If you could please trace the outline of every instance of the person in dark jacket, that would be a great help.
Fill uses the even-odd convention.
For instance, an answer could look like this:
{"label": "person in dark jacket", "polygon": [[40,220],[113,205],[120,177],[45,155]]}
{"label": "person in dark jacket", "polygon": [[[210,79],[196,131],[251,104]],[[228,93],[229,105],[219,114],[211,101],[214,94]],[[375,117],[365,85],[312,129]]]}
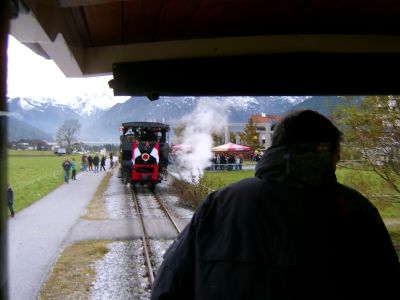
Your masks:
{"label": "person in dark jacket", "polygon": [[8,184],[7,189],[7,198],[8,202],[7,203],[10,211],[11,217],[14,217],[14,206],[13,208],[14,200],[14,194],[10,184]]}
{"label": "person in dark jacket", "polygon": [[93,157],[89,154],[88,158],[87,156],[88,164],[88,169],[89,171],[93,171]]}
{"label": "person in dark jacket", "polygon": [[63,161],[62,166],[64,173],[64,182],[67,183],[69,182],[70,175],[71,163],[68,158],[65,158],[64,163]]}
{"label": "person in dark jacket", "polygon": [[94,171],[95,173],[99,172],[99,160],[100,162],[98,154],[95,154],[95,155],[93,159]]}
{"label": "person in dark jacket", "polygon": [[100,171],[104,171],[102,170],[106,171],[105,166],[106,157],[103,155],[101,159],[101,164]]}
{"label": "person in dark jacket", "polygon": [[399,297],[400,263],[387,230],[377,210],[371,202],[358,192],[337,182],[335,174],[336,163],[339,159],[341,133],[327,118],[311,110],[292,112],[280,121],[274,132],[271,146],[262,157],[256,167],[255,178],[245,179],[210,194],[195,213],[190,223],[166,252],[152,288],[151,299],[280,299],[391,299]]}

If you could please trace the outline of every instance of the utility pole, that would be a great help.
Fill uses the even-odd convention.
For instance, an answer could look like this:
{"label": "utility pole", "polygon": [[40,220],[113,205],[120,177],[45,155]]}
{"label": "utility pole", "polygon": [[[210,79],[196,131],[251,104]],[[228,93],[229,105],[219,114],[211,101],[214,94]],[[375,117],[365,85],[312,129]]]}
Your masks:
{"label": "utility pole", "polygon": [[230,134],[229,125],[226,125],[225,128],[225,135],[224,137],[225,143],[229,143]]}

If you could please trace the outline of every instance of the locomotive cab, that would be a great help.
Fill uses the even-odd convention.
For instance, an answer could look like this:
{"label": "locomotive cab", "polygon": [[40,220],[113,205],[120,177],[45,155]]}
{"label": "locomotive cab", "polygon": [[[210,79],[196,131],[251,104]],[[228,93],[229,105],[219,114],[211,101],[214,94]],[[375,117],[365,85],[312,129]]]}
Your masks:
{"label": "locomotive cab", "polygon": [[161,182],[167,176],[168,158],[169,147],[168,140],[169,125],[161,123],[149,122],[131,122],[127,123],[123,123],[121,128],[122,130],[120,150],[121,170],[122,179],[126,183],[131,183],[134,188],[138,184],[147,185],[153,189],[157,183]]}

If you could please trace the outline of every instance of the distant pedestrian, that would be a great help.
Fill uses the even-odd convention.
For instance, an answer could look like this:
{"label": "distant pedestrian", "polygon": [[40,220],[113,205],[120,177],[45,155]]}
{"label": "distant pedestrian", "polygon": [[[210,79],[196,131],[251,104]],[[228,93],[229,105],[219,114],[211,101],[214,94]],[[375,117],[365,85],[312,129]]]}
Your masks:
{"label": "distant pedestrian", "polygon": [[235,170],[239,170],[241,162],[240,163],[240,158],[237,154],[237,156],[235,156]]}
{"label": "distant pedestrian", "polygon": [[76,180],[76,162],[74,158],[72,158],[71,165],[72,174],[71,176],[71,180]]}
{"label": "distant pedestrian", "polygon": [[89,171],[93,171],[93,158],[90,154],[87,158],[88,162],[88,169]]}
{"label": "distant pedestrian", "polygon": [[87,169],[87,159],[85,154],[83,154],[81,158],[81,161],[82,171],[85,171],[86,173]]}
{"label": "distant pedestrian", "polygon": [[106,157],[103,155],[101,159],[100,167],[101,165],[100,170],[101,171],[103,170],[106,171],[105,166]]}
{"label": "distant pedestrian", "polygon": [[8,184],[7,191],[8,206],[11,214],[11,217],[14,217],[14,207],[13,209],[14,198],[13,191],[10,185],[11,184]]}
{"label": "distant pedestrian", "polygon": [[93,159],[94,171],[95,173],[99,172],[99,158],[97,154],[96,153]]}
{"label": "distant pedestrian", "polygon": [[110,153],[110,169],[113,168],[113,163],[114,163],[113,159],[113,155],[114,154]]}
{"label": "distant pedestrian", "polygon": [[65,183],[68,183],[69,181],[71,165],[71,162],[67,159],[69,158],[65,158],[64,163],[63,161],[62,166],[64,173],[64,179]]}

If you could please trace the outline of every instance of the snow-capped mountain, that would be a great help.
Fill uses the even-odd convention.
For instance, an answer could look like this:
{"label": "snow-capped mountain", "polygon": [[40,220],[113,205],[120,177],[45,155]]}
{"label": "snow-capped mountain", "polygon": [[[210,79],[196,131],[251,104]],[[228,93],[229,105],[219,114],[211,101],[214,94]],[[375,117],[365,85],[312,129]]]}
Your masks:
{"label": "snow-capped mountain", "polygon": [[122,103],[130,97],[112,97],[109,95],[104,93],[102,94],[85,94],[82,96],[70,99],[69,102],[65,103],[67,105],[73,110],[80,115],[84,117],[89,117],[100,113],[109,109],[117,103]]}
{"label": "snow-capped mountain", "polygon": [[62,101],[50,98],[39,98],[35,99],[18,97],[9,99],[8,102],[11,111],[19,107],[26,111],[34,110],[43,111],[51,107],[63,111],[71,111],[81,117],[91,117],[109,109],[117,103],[121,103],[127,100],[130,97],[112,97],[109,95],[104,93],[102,94],[85,94],[81,96],[73,97],[67,100],[62,100]]}
{"label": "snow-capped mountain", "polygon": [[[96,102],[89,98],[83,99],[72,99],[70,103],[64,104],[60,104],[54,99],[48,98],[34,99],[17,97],[15,98],[8,99],[8,109],[11,113],[9,131],[9,138],[12,139],[21,138],[21,133],[23,136],[23,132],[42,132],[54,138],[57,130],[66,119],[78,119],[83,125],[86,121],[96,117],[105,111],[105,110],[100,107],[92,104]],[[24,124],[24,129],[27,126],[32,126],[31,130],[18,130],[20,126],[17,124]],[[15,132],[19,132],[19,134],[15,136]],[[24,138],[30,138],[29,134]],[[43,138],[43,133],[39,135]]]}
{"label": "snow-capped mountain", "polygon": [[[311,108],[316,102],[326,106],[325,100],[320,97],[267,96],[263,97],[161,97],[156,101],[150,101],[145,97],[132,97],[126,100],[122,98],[120,103],[114,104],[114,100],[107,95],[86,95],[72,99],[67,103],[60,104],[54,99],[42,99],[14,98],[8,100],[9,111],[11,112],[10,122],[18,123],[14,120],[21,121],[53,137],[60,126],[68,119],[78,119],[81,124],[80,140],[111,140],[118,141],[120,124],[124,122],[137,121],[155,121],[168,123],[172,127],[195,109],[200,101],[214,107],[217,102],[217,108],[226,116],[229,123],[246,123],[251,114],[283,114],[296,107]],[[338,97],[328,97],[333,99],[328,99],[331,103]],[[14,135],[10,131],[9,136],[12,140]],[[17,130],[17,126],[8,126]]]}
{"label": "snow-capped mountain", "polygon": [[118,138],[120,123],[134,121],[153,121],[164,122],[172,125],[178,123],[183,117],[187,115],[195,109],[200,100],[211,104],[216,102],[220,104],[220,110],[227,115],[227,118],[230,123],[246,123],[251,114],[283,114],[296,104],[300,103],[310,97],[277,97],[272,97],[161,97],[156,101],[150,101],[145,97],[133,97],[121,104],[117,104],[85,125],[82,131],[82,135],[88,137],[95,133],[107,138]]}
{"label": "snow-capped mountain", "polygon": [[54,133],[61,122],[62,123],[65,119],[72,118],[79,118],[79,115],[67,106],[63,105],[57,104],[54,99],[40,99],[40,101],[27,98],[15,98],[8,100],[8,110],[12,113],[12,117],[25,122],[26,123],[41,129],[46,132],[50,133]]}

